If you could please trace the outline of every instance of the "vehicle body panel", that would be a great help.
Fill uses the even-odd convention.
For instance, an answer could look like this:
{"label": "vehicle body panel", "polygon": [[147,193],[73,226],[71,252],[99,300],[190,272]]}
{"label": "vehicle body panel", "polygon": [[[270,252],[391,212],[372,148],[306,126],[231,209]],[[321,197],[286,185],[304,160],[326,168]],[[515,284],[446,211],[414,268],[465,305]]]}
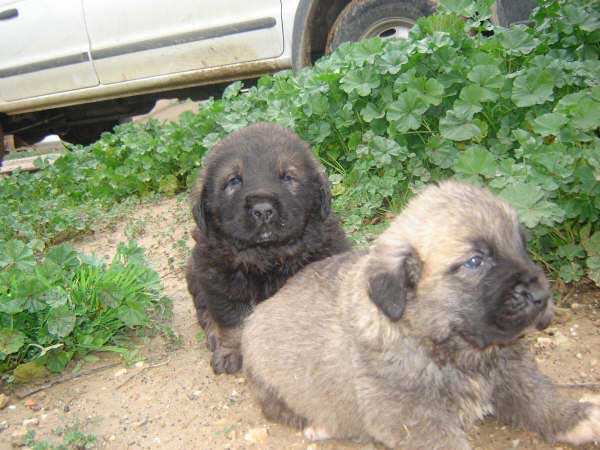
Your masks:
{"label": "vehicle body panel", "polygon": [[108,84],[123,82],[149,77],[279,57],[283,52],[283,35],[281,23],[281,5],[279,0],[261,0],[252,8],[246,8],[248,0],[222,0],[218,2],[207,0],[101,0],[83,0],[85,14],[91,46],[92,59],[101,83]]}
{"label": "vehicle body panel", "polygon": [[[0,21],[0,102],[5,102],[41,96],[46,94],[76,90],[98,85],[98,79],[89,57],[89,45],[84,22],[81,0],[60,0],[12,1],[0,0],[0,11],[16,10],[18,15],[10,19]],[[64,32],[66,26],[70,32]]]}

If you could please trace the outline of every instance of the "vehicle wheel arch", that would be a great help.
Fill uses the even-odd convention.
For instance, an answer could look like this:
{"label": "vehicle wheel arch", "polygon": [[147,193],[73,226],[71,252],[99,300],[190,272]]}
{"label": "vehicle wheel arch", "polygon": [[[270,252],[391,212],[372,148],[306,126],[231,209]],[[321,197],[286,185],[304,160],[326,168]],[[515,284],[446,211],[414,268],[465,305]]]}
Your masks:
{"label": "vehicle wheel arch", "polygon": [[295,15],[293,27],[292,50],[292,66],[295,72],[312,64],[313,60],[312,55],[324,53],[327,41],[328,34],[331,27],[344,7],[352,1],[350,0],[300,0]]}

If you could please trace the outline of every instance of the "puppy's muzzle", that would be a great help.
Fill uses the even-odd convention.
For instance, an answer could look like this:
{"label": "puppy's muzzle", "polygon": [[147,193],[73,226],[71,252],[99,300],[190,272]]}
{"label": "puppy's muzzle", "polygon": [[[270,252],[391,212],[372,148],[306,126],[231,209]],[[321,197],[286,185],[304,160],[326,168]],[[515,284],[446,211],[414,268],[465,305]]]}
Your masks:
{"label": "puppy's muzzle", "polygon": [[278,216],[277,209],[274,204],[270,199],[262,197],[249,197],[246,201],[248,214],[253,222],[258,226],[261,225],[266,225],[276,220]]}
{"label": "puppy's muzzle", "polygon": [[547,327],[553,318],[554,313],[552,304],[550,300],[551,296],[551,292],[546,283],[541,281],[534,279],[529,282],[517,284],[513,292],[513,296],[519,299],[520,304],[526,305],[527,309],[531,311],[531,315],[536,317],[535,324],[536,328],[541,330]]}
{"label": "puppy's muzzle", "polygon": [[254,205],[251,209],[251,214],[254,220],[258,223],[269,223],[272,219],[274,215],[274,209],[272,204],[267,202],[259,203]]}

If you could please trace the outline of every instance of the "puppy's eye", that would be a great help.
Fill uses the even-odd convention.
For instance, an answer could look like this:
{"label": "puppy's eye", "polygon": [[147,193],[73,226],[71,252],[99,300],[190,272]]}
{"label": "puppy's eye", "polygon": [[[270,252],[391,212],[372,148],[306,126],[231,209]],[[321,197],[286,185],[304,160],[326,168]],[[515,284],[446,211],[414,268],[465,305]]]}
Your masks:
{"label": "puppy's eye", "polygon": [[237,175],[236,175],[229,178],[225,187],[233,187],[241,184],[242,183],[242,179],[241,176]]}
{"label": "puppy's eye", "polygon": [[480,267],[483,262],[483,258],[479,255],[475,255],[468,260],[463,263],[464,264],[462,265],[468,269],[475,269],[479,267]]}

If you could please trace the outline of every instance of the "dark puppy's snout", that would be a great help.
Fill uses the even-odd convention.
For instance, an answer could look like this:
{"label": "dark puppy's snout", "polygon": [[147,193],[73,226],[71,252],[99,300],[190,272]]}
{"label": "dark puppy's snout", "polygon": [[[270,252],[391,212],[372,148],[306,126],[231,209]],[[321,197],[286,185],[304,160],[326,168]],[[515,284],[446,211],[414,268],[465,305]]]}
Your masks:
{"label": "dark puppy's snout", "polygon": [[263,203],[258,203],[252,206],[251,211],[252,216],[257,222],[264,223],[269,223],[274,215],[274,209],[272,204],[268,202],[261,202]]}
{"label": "dark puppy's snout", "polygon": [[541,309],[545,308],[550,297],[550,290],[537,280],[531,280],[533,281],[518,284],[515,288],[515,292],[524,300],[526,300],[534,306]]}
{"label": "dark puppy's snout", "polygon": [[246,204],[249,216],[258,224],[267,224],[274,220],[277,216],[277,211],[273,199],[262,195],[249,195],[246,199]]}

